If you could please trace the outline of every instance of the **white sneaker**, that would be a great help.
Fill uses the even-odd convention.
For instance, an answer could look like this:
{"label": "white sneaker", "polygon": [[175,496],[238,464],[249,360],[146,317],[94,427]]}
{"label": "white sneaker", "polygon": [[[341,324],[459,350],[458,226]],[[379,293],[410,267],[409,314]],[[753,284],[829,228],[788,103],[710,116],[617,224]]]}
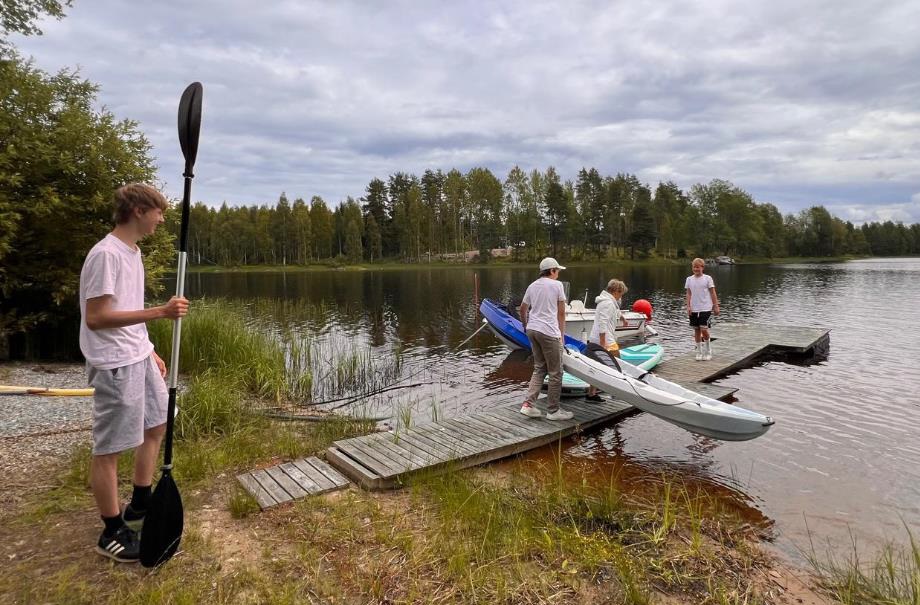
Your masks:
{"label": "white sneaker", "polygon": [[528,404],[524,404],[519,412],[529,417],[533,417],[535,418],[542,417],[542,412],[538,409]]}
{"label": "white sneaker", "polygon": [[559,408],[557,411],[547,414],[546,417],[547,420],[553,420],[557,421],[568,420],[573,418],[573,412],[569,411]]}
{"label": "white sneaker", "polygon": [[699,361],[703,360],[702,345],[702,343],[696,343],[695,348],[695,361]]}
{"label": "white sneaker", "polygon": [[704,353],[703,354],[702,359],[707,361],[712,359],[711,341],[705,341],[703,344]]}

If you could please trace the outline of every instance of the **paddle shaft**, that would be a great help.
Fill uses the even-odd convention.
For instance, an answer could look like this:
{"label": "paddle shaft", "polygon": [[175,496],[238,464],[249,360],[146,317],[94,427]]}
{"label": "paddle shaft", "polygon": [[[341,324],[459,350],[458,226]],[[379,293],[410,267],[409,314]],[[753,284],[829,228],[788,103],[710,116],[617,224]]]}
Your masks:
{"label": "paddle shaft", "polygon": [[[182,318],[174,319],[168,383],[169,393],[163,467],[164,472],[172,468],[172,448],[178,376],[180,346],[181,338]],[[191,190],[193,174],[191,165],[187,162],[184,174],[184,187],[182,204],[177,276],[176,297],[183,297],[187,262],[187,245]]]}
{"label": "paddle shaft", "polygon": [[[178,317],[174,322],[168,382],[168,399],[164,459],[161,477],[151,495],[140,544],[140,561],[143,566],[150,567],[161,565],[170,559],[178,549],[184,526],[184,513],[181,496],[172,475],[172,452],[181,338],[182,319]],[[176,297],[184,297],[184,290],[187,260],[187,243],[190,208],[192,172],[197,151],[200,122],[202,86],[196,82],[186,88],[180,100],[178,116],[179,141],[185,159],[184,184],[181,212]]]}

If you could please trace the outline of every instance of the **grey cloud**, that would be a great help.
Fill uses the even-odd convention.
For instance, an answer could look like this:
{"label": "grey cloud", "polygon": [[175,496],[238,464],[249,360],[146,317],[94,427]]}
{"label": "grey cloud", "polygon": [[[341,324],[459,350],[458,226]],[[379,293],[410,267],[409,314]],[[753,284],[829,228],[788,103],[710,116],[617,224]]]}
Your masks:
{"label": "grey cloud", "polygon": [[283,190],[291,199],[319,194],[331,203],[362,194],[368,181],[400,170],[419,174],[426,168],[489,166],[500,178],[516,163],[527,169],[555,165],[564,178],[574,178],[581,166],[595,166],[604,173],[633,172],[653,186],[657,180],[673,180],[683,187],[714,178],[725,178],[789,213],[819,202],[853,215],[900,211],[914,217],[917,203],[909,200],[920,188],[920,83],[920,38],[914,32],[920,11],[916,2],[802,3],[785,0],[742,6],[729,1],[636,3],[456,2],[289,2],[253,4],[244,0],[142,3],[100,0],[76,3],[64,21],[47,23],[44,37],[14,40],[46,71],[79,65],[83,76],[101,85],[99,101],[120,117],[136,119],[151,141],[168,192],[179,194],[181,166],[175,134],[175,106],[183,85],[197,79],[205,84],[204,120],[195,196],[209,203],[272,203]]}

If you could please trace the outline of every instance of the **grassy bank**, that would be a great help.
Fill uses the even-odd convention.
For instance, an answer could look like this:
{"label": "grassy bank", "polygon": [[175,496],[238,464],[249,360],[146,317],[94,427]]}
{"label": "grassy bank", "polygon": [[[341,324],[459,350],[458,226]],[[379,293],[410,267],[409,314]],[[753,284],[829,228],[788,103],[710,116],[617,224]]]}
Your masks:
{"label": "grassy bank", "polygon": [[[756,544],[755,529],[704,491],[684,485],[678,473],[664,474],[640,493],[621,492],[615,477],[598,478],[593,467],[561,462],[561,443],[544,454],[504,464],[414,479],[404,490],[373,494],[354,488],[262,512],[234,480],[238,472],[322,451],[333,440],[373,431],[373,423],[332,417],[320,423],[277,423],[259,412],[308,395],[301,374],[317,356],[335,368],[366,367],[367,373],[356,370],[337,387],[352,393],[377,373],[346,348],[315,343],[308,346],[287,328],[254,323],[251,313],[225,304],[199,304],[185,323],[181,367],[187,370],[181,395],[174,472],[186,504],[186,525],[181,552],[157,572],[113,564],[91,552],[100,526],[88,487],[89,450],[80,447],[55,475],[34,477],[31,495],[14,511],[5,511],[0,526],[0,602],[5,603],[457,603],[586,603],[751,604],[781,603],[776,580],[785,574]],[[858,569],[842,564],[821,569],[829,592],[853,583],[845,573]],[[150,328],[160,348],[168,346],[168,324]],[[897,586],[910,586],[910,568],[893,567]],[[130,456],[119,467],[123,487],[130,485]],[[323,308],[292,309],[303,317],[322,317]],[[317,374],[309,381],[311,397],[316,383],[339,380]],[[913,603],[879,598],[850,603]],[[389,360],[391,371],[399,373],[397,361]]]}

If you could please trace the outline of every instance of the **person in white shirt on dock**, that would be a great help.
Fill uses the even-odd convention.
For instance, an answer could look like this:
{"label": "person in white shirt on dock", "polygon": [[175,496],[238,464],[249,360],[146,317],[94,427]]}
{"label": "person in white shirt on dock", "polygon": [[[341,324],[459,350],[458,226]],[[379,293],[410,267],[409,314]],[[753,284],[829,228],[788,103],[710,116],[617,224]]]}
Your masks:
{"label": "person in white shirt on dock", "polygon": [[547,257],[540,262],[540,277],[527,287],[520,309],[521,320],[531,346],[534,362],[534,368],[525,400],[520,411],[528,417],[542,417],[542,412],[533,405],[540,393],[544,379],[549,374],[547,420],[567,420],[573,417],[572,412],[559,408],[563,375],[562,362],[565,328],[565,309],[566,299],[563,285],[558,281],[559,271],[566,269],[553,258]]}
{"label": "person in white shirt on dock", "polygon": [[[596,312],[592,329],[586,348],[585,355],[594,359],[606,365],[610,365],[612,357],[619,357],[619,348],[616,338],[615,331],[618,324],[628,325],[627,321],[622,317],[619,305],[622,298],[628,289],[623,281],[616,279],[611,279],[604,290],[595,298]],[[590,386],[585,400],[597,402],[603,401],[596,387]]]}
{"label": "person in white shirt on dock", "polygon": [[687,309],[690,326],[694,328],[695,350],[695,359],[707,361],[712,359],[712,353],[709,328],[712,314],[719,315],[720,310],[714,282],[711,276],[704,274],[705,262],[702,258],[695,258],[692,262],[692,275],[686,278],[685,284]]}

